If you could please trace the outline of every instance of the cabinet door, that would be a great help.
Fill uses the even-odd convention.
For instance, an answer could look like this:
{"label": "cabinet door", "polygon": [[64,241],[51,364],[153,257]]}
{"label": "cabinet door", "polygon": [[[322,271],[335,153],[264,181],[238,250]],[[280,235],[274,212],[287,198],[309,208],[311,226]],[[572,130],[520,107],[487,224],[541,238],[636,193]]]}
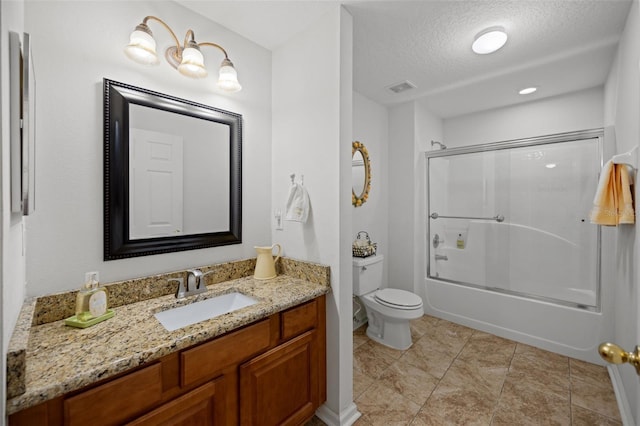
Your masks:
{"label": "cabinet door", "polygon": [[245,426],[250,425],[268,426],[275,425],[298,425],[313,415],[319,404],[318,354],[316,348],[316,330],[311,330],[242,365],[240,369],[240,414],[241,424]]}
{"label": "cabinet door", "polygon": [[209,382],[163,405],[132,422],[128,425],[143,426],[157,426],[161,425],[184,426],[190,426],[194,425],[203,426],[220,426],[225,424],[225,412],[223,392],[224,382],[223,377],[214,381]]}

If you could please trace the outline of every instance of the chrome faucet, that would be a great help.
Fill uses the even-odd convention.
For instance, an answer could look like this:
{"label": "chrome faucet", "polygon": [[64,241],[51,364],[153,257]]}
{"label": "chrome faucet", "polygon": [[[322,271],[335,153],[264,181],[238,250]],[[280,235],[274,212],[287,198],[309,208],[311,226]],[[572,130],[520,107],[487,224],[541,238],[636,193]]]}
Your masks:
{"label": "chrome faucet", "polygon": [[202,293],[207,291],[207,287],[204,283],[203,277],[213,271],[203,273],[198,269],[187,270],[187,280],[185,284],[184,278],[175,278],[167,280],[170,282],[175,281],[179,283],[176,291],[176,298],[181,299],[193,295]]}
{"label": "chrome faucet", "polygon": [[187,277],[186,292],[193,294],[199,293],[206,290],[206,286],[201,286],[203,273],[197,269],[187,270]]}
{"label": "chrome faucet", "polygon": [[172,278],[167,280],[170,284],[172,282],[177,282],[178,284],[176,291],[175,296],[178,299],[183,299],[186,297],[186,293],[184,283],[184,278]]}
{"label": "chrome faucet", "polygon": [[448,259],[447,255],[445,255],[435,254],[435,260],[437,261],[439,260],[448,261]]}

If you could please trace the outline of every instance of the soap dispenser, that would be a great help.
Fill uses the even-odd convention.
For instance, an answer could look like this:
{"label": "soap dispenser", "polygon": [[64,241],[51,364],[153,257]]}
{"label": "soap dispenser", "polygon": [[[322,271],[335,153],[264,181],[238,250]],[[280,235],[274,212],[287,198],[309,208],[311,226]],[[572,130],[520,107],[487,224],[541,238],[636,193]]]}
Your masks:
{"label": "soap dispenser", "polygon": [[77,294],[76,301],[76,318],[78,321],[85,322],[103,315],[107,312],[107,297],[106,288],[100,287],[97,277],[97,272],[90,272],[86,274],[86,281],[84,285]]}
{"label": "soap dispenser", "polygon": [[464,249],[465,247],[465,242],[463,238],[461,232],[458,236],[457,241],[457,248],[460,249]]}
{"label": "soap dispenser", "polygon": [[78,328],[87,328],[114,316],[114,311],[108,308],[107,289],[99,286],[98,277],[98,272],[88,272],[85,276],[85,283],[77,293],[76,298],[75,315],[65,319],[65,325]]}

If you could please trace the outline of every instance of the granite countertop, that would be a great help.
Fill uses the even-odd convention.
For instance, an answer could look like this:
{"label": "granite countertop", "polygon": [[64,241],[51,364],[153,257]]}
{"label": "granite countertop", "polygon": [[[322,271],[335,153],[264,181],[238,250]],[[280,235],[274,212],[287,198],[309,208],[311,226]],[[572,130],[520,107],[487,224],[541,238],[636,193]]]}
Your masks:
{"label": "granite countertop", "polygon": [[[72,328],[64,325],[64,319],[28,327],[28,340],[24,354],[24,393],[7,400],[7,414],[11,414],[169,354],[207,340],[327,293],[330,289],[329,280],[310,280],[289,275],[280,275],[271,280],[257,280],[248,276],[209,285],[207,292],[179,301],[171,294],[111,308],[115,313],[115,317],[85,329]],[[171,332],[167,331],[153,315],[157,312],[234,291],[256,298],[257,304]],[[33,311],[33,306],[28,306],[24,311]]]}

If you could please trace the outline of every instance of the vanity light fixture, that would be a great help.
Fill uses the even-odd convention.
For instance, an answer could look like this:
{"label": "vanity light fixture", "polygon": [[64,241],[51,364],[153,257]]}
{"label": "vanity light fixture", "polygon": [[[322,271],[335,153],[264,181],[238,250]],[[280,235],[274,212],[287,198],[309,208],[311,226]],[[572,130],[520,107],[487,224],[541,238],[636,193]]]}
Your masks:
{"label": "vanity light fixture", "polygon": [[181,45],[174,31],[162,20],[154,16],[146,16],[131,34],[129,43],[125,48],[125,54],[134,61],[144,65],[157,65],[159,61],[156,51],[156,42],[147,22],[151,20],[158,22],[169,32],[174,40],[175,45],[168,48],[165,52],[165,57],[168,63],[183,75],[192,78],[204,78],[208,74],[204,64],[204,58],[201,52],[200,48],[204,46],[216,47],[225,55],[219,70],[218,88],[228,92],[236,92],[242,90],[237,78],[237,73],[224,48],[213,42],[196,42],[193,30],[189,29],[186,34],[183,45]]}
{"label": "vanity light fixture", "polygon": [[472,45],[472,50],[478,54],[487,54],[495,52],[505,45],[508,37],[503,27],[490,27],[477,34]]}
{"label": "vanity light fixture", "polygon": [[520,95],[524,95],[531,94],[537,91],[537,87],[529,87],[523,89],[518,92]]}

